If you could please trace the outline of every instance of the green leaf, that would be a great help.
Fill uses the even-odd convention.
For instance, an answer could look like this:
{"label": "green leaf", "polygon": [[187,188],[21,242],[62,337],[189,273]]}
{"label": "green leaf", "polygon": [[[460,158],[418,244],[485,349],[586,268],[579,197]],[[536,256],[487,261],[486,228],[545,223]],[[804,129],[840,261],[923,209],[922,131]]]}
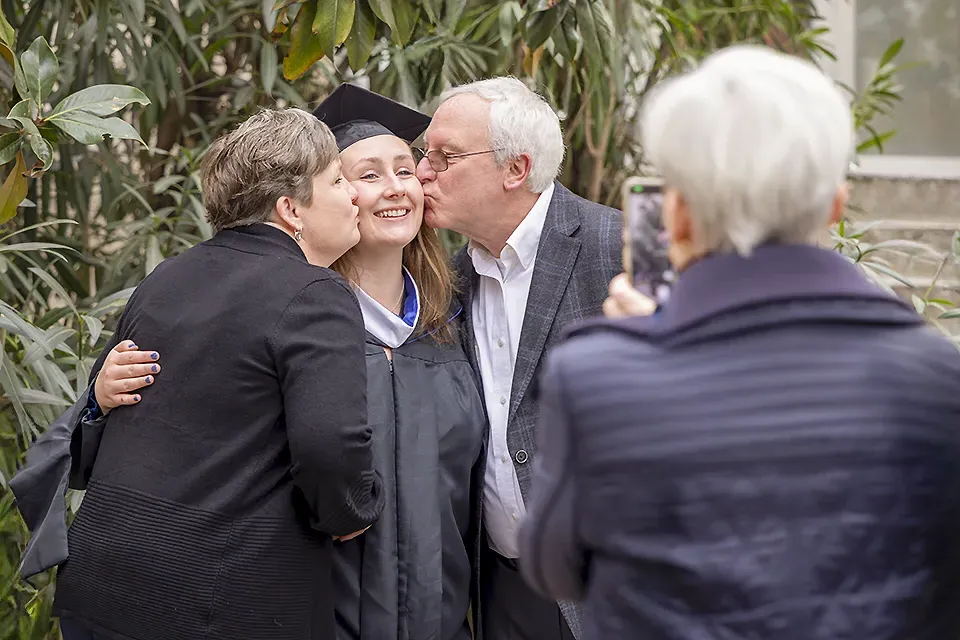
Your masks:
{"label": "green leaf", "polygon": [[186,45],[188,40],[185,27],[179,11],[170,0],[163,0],[162,5],[163,11],[166,17],[181,43]]}
{"label": "green leaf", "polygon": [[162,178],[153,184],[153,188],[152,190],[154,194],[159,194],[164,192],[171,188],[173,185],[181,183],[185,180],[184,176],[177,174],[172,174]]}
{"label": "green leaf", "polygon": [[421,3],[427,13],[427,17],[431,24],[439,24],[442,10],[444,4],[444,0],[423,0]]}
{"label": "green leaf", "polygon": [[[16,58],[11,48],[5,44],[0,43],[0,57],[7,61],[11,68],[14,69],[16,68]],[[0,12],[0,17],[2,17],[2,12]]]}
{"label": "green leaf", "polygon": [[579,0],[576,5],[577,25],[583,41],[584,51],[586,58],[583,64],[588,68],[602,68],[603,62],[603,46],[600,42],[595,18],[591,6],[595,0]]}
{"label": "green leaf", "polygon": [[960,319],[960,309],[952,309],[939,315],[937,319]]}
{"label": "green leaf", "polygon": [[277,77],[278,67],[278,57],[275,46],[272,42],[262,40],[260,50],[260,72],[261,82],[264,90],[268,95],[272,95],[273,87]]}
{"label": "green leaf", "polygon": [[263,24],[264,28],[268,33],[272,31],[276,25],[278,10],[273,9],[274,0],[261,0],[262,16]]}
{"label": "green leaf", "polygon": [[134,16],[139,22],[139,24],[143,24],[146,16],[146,11],[145,0],[130,0],[129,4]]}
{"label": "green leaf", "polygon": [[23,175],[26,169],[23,159],[22,153],[17,153],[14,167],[0,188],[0,224],[5,223],[16,215],[17,208],[26,196],[27,192],[27,178]]}
{"label": "green leaf", "polygon": [[[13,116],[12,119],[20,123],[23,128],[24,136],[29,144],[31,149],[38,159],[42,164],[40,171],[46,171],[52,165],[53,157],[53,151],[52,146],[48,141],[44,139],[36,125],[29,117]],[[33,170],[34,166],[27,169]]]}
{"label": "green leaf", "polygon": [[99,302],[96,307],[89,311],[90,314],[100,316],[116,309],[122,309],[126,304],[136,287],[131,287],[117,292],[106,297]]}
{"label": "green leaf", "polygon": [[72,250],[72,248],[61,244],[46,242],[23,242],[5,246],[0,246],[0,254],[10,252],[24,253],[30,251],[43,251]]}
{"label": "green leaf", "polygon": [[15,87],[21,98],[29,98],[29,92],[26,80],[19,60],[15,58],[14,71],[14,77]]}
{"label": "green leaf", "polygon": [[892,62],[895,57],[900,53],[904,44],[904,39],[900,38],[890,45],[881,57],[877,65],[878,69],[882,69]]}
{"label": "green leaf", "polygon": [[72,311],[76,313],[76,308],[71,297],[62,286],[52,275],[37,267],[30,267],[28,270],[39,278],[49,287],[51,291],[70,307]]}
{"label": "green leaf", "polygon": [[524,25],[525,41],[530,50],[535,50],[541,47],[554,32],[560,24],[570,5],[563,4],[538,12],[529,14]]}
{"label": "green leaf", "polygon": [[394,6],[393,11],[396,21],[396,34],[393,40],[400,46],[406,46],[412,37],[418,21],[420,10],[419,5],[408,0],[394,0]]}
{"label": "green leaf", "polygon": [[12,50],[15,45],[15,32],[3,13],[2,9],[0,9],[0,41],[10,49]]}
{"label": "green leaf", "polygon": [[378,18],[387,24],[391,31],[391,38],[396,45],[402,47],[406,45],[413,33],[419,12],[419,8],[414,5],[408,0],[370,0],[370,7]]}
{"label": "green leaf", "polygon": [[612,19],[607,10],[605,3],[601,0],[598,0],[590,3],[590,7],[593,15],[597,38],[600,44],[602,57],[601,58],[605,64],[613,64],[613,60],[614,32]]}
{"label": "green leaf", "polygon": [[8,115],[8,119],[14,119],[19,117],[24,118],[30,118],[30,100],[22,100],[12,107]]}
{"label": "green leaf", "polygon": [[312,1],[303,4],[291,29],[291,41],[290,50],[283,62],[284,77],[289,80],[294,80],[303,76],[310,67],[325,56],[323,44],[315,35],[311,29],[316,15],[316,2]]}
{"label": "green leaf", "polygon": [[927,302],[917,295],[913,294],[911,297],[912,302],[917,313],[923,314],[927,306]]}
{"label": "green leaf", "polygon": [[104,136],[108,135],[114,138],[135,140],[146,146],[136,129],[125,121],[119,118],[100,118],[84,111],[76,110],[48,118],[48,122],[54,125],[81,144],[95,144],[101,141]]}
{"label": "green leaf", "polygon": [[[453,30],[463,14],[467,4],[467,0],[445,0],[444,4],[445,8],[445,22],[444,26],[449,30]],[[486,13],[496,13],[499,8],[495,5],[488,9]],[[515,0],[510,0],[514,2]]]}
{"label": "green leaf", "polygon": [[107,116],[112,115],[131,104],[149,105],[150,101],[143,92],[136,88],[124,85],[104,84],[85,88],[64,98],[47,118],[49,120],[74,111],[83,111],[96,116]]}
{"label": "green leaf", "polygon": [[27,51],[21,55],[21,65],[28,94],[38,106],[42,105],[52,91],[59,72],[59,64],[57,58],[44,37],[40,35],[31,45]]}
{"label": "green leaf", "polygon": [[57,406],[70,406],[71,403],[62,397],[37,389],[23,388],[18,391],[18,395],[21,402],[25,404],[41,404]]}
{"label": "green leaf", "polygon": [[6,164],[13,159],[20,147],[21,137],[20,132],[16,133],[8,133],[0,135],[0,165]]}
{"label": "green leaf", "polygon": [[344,42],[349,34],[353,24],[356,7],[356,0],[318,0],[316,13],[312,26],[312,31],[322,44],[325,56],[332,58],[336,48]]}
{"label": "green leaf", "polygon": [[891,130],[880,134],[867,127],[869,129],[874,132],[870,137],[859,144],[856,149],[856,153],[861,154],[871,149],[875,148],[882,153],[884,149],[883,145],[896,135],[896,131]]}
{"label": "green leaf", "polygon": [[499,44],[504,47],[508,47],[512,46],[515,30],[519,22],[523,16],[523,8],[516,2],[511,1],[500,5],[500,8],[497,16],[499,37]]}
{"label": "green leaf", "polygon": [[364,67],[369,59],[375,43],[376,29],[376,19],[365,0],[357,0],[353,27],[345,42],[347,50],[349,67],[353,70],[358,71]]}
{"label": "green leaf", "polygon": [[159,240],[154,234],[148,238],[146,249],[145,264],[145,274],[148,275],[165,259],[160,249]]}
{"label": "green leaf", "polygon": [[25,433],[35,428],[32,421],[26,412],[22,403],[19,399],[18,395],[21,390],[21,386],[13,374],[14,368],[7,361],[5,350],[0,350],[0,387],[11,401],[19,422]]}

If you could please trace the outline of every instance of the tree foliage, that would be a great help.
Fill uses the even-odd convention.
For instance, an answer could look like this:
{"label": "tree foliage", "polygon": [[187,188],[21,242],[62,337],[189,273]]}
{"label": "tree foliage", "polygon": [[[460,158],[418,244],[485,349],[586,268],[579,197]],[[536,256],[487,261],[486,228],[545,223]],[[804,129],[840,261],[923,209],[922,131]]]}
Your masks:
{"label": "tree foliage", "polygon": [[[738,42],[763,43],[802,55],[832,56],[811,2],[792,0],[509,0],[505,2],[451,0],[0,0],[0,117],[0,163],[6,176],[0,188],[0,463],[0,640],[58,638],[51,616],[50,576],[26,585],[15,578],[26,535],[5,485],[30,442],[84,389],[90,367],[132,288],[162,260],[212,235],[199,196],[198,161],[210,141],[262,106],[313,106],[339,82],[354,81],[428,112],[446,87],[483,77],[513,73],[545,95],[562,116],[568,152],[561,181],[582,196],[616,206],[622,179],[643,169],[643,155],[634,123],[640,103],[658,80],[691,66],[717,48]],[[897,104],[898,43],[894,43],[869,84],[851,92],[853,113],[866,146],[881,146],[893,133],[873,130],[873,123]],[[859,230],[844,226],[834,232],[835,246],[853,259],[883,270],[882,252],[914,250],[904,245],[868,246]],[[918,302],[950,323],[957,311],[921,290]]]}

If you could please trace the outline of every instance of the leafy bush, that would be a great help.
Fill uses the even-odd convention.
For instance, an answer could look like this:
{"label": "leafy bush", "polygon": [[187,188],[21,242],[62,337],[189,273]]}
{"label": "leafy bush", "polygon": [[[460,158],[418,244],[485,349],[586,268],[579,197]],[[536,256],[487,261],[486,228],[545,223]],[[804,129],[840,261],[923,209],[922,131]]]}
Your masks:
{"label": "leafy bush", "polygon": [[[783,0],[720,2],[712,0],[645,0],[627,3],[599,0],[486,1],[284,0],[115,0],[79,3],[50,1],[2,3],[16,30],[0,15],[0,103],[13,106],[0,122],[0,164],[10,168],[0,190],[0,420],[0,485],[16,470],[28,445],[83,388],[89,371],[131,289],[162,260],[210,236],[199,194],[198,160],[210,141],[261,106],[294,105],[309,107],[339,81],[350,79],[424,109],[449,85],[498,74],[514,73],[545,94],[563,116],[568,155],[561,181],[581,195],[616,206],[622,179],[641,170],[643,157],[634,122],[639,103],[657,81],[734,42],[759,42],[802,54],[830,55],[812,3]],[[51,575],[25,585],[15,576],[26,533],[6,489],[0,498],[0,640],[58,638],[51,618]],[[872,123],[896,105],[899,43],[893,44],[864,91],[851,91],[853,115],[864,136],[861,151],[882,145],[893,133],[873,130]],[[892,277],[883,253],[927,251],[907,243],[869,245],[863,233],[845,222],[831,233],[836,248],[872,272]],[[931,299],[932,290],[915,292],[916,304],[948,330],[958,313],[944,301]],[[451,249],[463,241],[454,234],[444,234]]]}

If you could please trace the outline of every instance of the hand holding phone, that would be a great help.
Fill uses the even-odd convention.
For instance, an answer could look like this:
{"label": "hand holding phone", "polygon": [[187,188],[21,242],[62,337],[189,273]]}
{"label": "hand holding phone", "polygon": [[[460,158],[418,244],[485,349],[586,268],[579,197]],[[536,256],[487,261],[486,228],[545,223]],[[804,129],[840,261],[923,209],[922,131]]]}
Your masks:
{"label": "hand holding phone", "polygon": [[635,288],[662,305],[669,296],[670,287],[675,277],[669,261],[666,235],[662,223],[663,193],[663,182],[657,178],[631,178],[625,183],[623,193],[623,267]]}

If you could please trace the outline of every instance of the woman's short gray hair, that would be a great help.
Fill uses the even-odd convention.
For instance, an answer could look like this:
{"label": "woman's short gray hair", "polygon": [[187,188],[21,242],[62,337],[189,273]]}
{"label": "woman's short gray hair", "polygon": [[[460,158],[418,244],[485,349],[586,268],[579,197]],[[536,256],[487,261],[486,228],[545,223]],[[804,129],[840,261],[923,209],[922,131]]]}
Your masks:
{"label": "woman's short gray hair", "polygon": [[506,161],[527,153],[531,159],[531,169],[526,183],[533,193],[543,193],[557,177],[564,155],[564,142],[558,116],[546,100],[513,77],[497,77],[458,86],[441,94],[440,104],[458,95],[473,94],[490,102],[490,117],[488,131],[491,147],[497,150],[495,158],[499,167]]}
{"label": "woman's short gray hair", "polygon": [[662,83],[645,104],[641,122],[646,157],[668,185],[678,191],[688,205],[698,242],[708,251],[735,251],[746,256],[756,247],[767,242],[810,243],[829,218],[838,188],[843,184],[853,151],[854,133],[849,104],[834,82],[811,63],[760,46],[735,46],[712,55],[694,72]]}
{"label": "woman's short gray hair", "polygon": [[215,231],[271,220],[277,200],[284,195],[308,205],[312,202],[314,177],[327,169],[339,156],[336,142],[328,127],[309,112],[294,108],[280,110],[266,109],[252,116],[232,131],[218,138],[205,154],[201,166],[201,181],[207,218]]}

